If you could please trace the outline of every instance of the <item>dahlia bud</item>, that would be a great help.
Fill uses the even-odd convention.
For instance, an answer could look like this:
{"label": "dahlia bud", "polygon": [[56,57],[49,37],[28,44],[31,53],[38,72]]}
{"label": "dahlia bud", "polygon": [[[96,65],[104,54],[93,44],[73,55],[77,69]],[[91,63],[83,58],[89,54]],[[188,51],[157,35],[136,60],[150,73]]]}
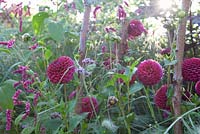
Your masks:
{"label": "dahlia bud", "polygon": [[109,96],[108,99],[107,103],[108,107],[115,105],[118,101],[118,99],[114,96]]}
{"label": "dahlia bud", "polygon": [[51,119],[57,119],[55,118],[61,119],[61,117],[60,113],[57,112],[51,113],[50,117],[51,115]]}

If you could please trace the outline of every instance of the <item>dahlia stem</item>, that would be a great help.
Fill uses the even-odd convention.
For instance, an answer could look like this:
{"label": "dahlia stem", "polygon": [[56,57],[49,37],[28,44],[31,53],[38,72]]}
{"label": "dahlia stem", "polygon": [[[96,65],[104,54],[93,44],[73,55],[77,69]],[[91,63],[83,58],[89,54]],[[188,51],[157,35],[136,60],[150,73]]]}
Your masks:
{"label": "dahlia stem", "polygon": [[150,101],[149,92],[149,88],[147,87],[148,88],[144,88],[145,93],[147,100],[147,104],[150,110],[151,115],[155,122],[156,125],[157,123],[156,119],[153,108]]}
{"label": "dahlia stem", "polygon": [[66,84],[64,84],[64,93],[65,103],[66,105],[67,99],[67,91]]}
{"label": "dahlia stem", "polygon": [[119,100],[119,106],[121,113],[123,117],[124,123],[127,129],[128,133],[128,134],[132,134],[131,133],[130,125],[127,123],[126,119],[126,116],[124,111],[124,107],[123,109],[121,102]]}
{"label": "dahlia stem", "polygon": [[[180,18],[180,22],[179,23],[177,35],[176,50],[176,57],[177,63],[175,64],[174,71],[174,91],[174,95],[172,99],[172,103],[175,117],[177,117],[178,118],[181,114],[181,100],[182,94],[181,96],[182,90],[182,65],[184,53],[185,40],[186,26],[187,19],[189,8],[191,4],[191,0],[182,0],[182,10],[187,14],[184,18]],[[174,126],[174,134],[181,134],[183,133],[182,124],[180,120],[176,122]]]}

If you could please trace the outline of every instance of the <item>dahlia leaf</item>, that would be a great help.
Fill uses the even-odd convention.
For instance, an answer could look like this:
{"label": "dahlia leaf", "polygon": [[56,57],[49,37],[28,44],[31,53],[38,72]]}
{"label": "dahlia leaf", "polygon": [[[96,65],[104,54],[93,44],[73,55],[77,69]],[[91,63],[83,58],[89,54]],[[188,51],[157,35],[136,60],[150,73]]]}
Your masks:
{"label": "dahlia leaf", "polygon": [[144,85],[142,83],[138,82],[134,84],[130,87],[130,94],[133,94],[139,91],[144,88]]}
{"label": "dahlia leaf", "polygon": [[16,81],[12,80],[8,80],[4,82],[0,87],[0,99],[1,97],[0,102],[0,104],[1,108],[5,110],[6,109],[13,109],[14,105],[13,104],[12,96],[14,95],[15,91],[14,87],[13,86]]}
{"label": "dahlia leaf", "polygon": [[32,20],[32,24],[34,31],[34,33],[38,35],[39,34],[40,34],[44,26],[44,20],[49,17],[49,14],[46,12],[41,12],[37,13],[37,14],[33,16]]}
{"label": "dahlia leaf", "polygon": [[69,130],[70,132],[74,130],[74,128],[76,128],[79,123],[84,119],[85,119],[88,114],[89,113],[82,113],[81,115],[77,115],[71,116],[71,118],[69,120]]}
{"label": "dahlia leaf", "polygon": [[57,22],[49,20],[47,21],[48,25],[48,29],[51,39],[52,37],[55,41],[59,42],[63,40],[64,38],[64,31],[65,33],[62,22]]}
{"label": "dahlia leaf", "polygon": [[46,48],[44,55],[45,59],[47,60],[53,55],[51,50],[47,49]]}
{"label": "dahlia leaf", "polygon": [[54,133],[56,130],[57,132],[57,129],[61,126],[62,122],[62,120],[58,119],[49,119],[45,121],[43,125],[44,125],[44,126],[47,130],[48,131]]}
{"label": "dahlia leaf", "polygon": [[175,65],[177,62],[177,60],[170,61],[168,60],[164,60],[164,66],[168,66]]}

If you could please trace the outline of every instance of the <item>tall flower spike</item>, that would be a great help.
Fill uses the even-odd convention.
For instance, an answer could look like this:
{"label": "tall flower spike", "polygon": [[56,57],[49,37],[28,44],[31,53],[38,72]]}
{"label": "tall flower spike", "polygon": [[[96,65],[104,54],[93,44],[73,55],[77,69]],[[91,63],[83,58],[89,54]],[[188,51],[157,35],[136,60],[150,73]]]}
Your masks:
{"label": "tall flower spike", "polygon": [[27,117],[30,113],[30,103],[28,102],[26,102],[25,107],[25,113],[22,118],[22,119],[26,119]]}
{"label": "tall flower spike", "polygon": [[149,86],[154,85],[160,82],[161,79],[163,75],[163,69],[161,65],[156,61],[151,59],[147,60],[146,60],[140,63],[137,70],[137,76],[140,82],[141,81],[144,85]]}
{"label": "tall flower spike", "polygon": [[126,13],[124,9],[120,4],[118,7],[118,11],[117,15],[119,19],[120,20],[124,20],[126,17]]}
{"label": "tall flower spike", "polygon": [[101,8],[100,6],[96,6],[93,12],[94,19],[95,17],[96,19],[97,13]]}
{"label": "tall flower spike", "polygon": [[11,128],[12,114],[12,110],[8,109],[6,111],[6,131],[9,131]]}
{"label": "tall flower spike", "polygon": [[22,92],[22,90],[18,89],[15,93],[12,98],[13,100],[13,104],[16,105],[21,105],[22,103],[22,101],[19,101],[18,98],[19,96]]}
{"label": "tall flower spike", "polygon": [[55,84],[62,83],[60,84],[67,83],[73,79],[73,75],[75,71],[74,61],[69,57],[67,56],[61,56],[50,64],[49,65],[47,69],[47,75],[50,81]]}
{"label": "tall flower spike", "polygon": [[190,59],[186,59],[183,61],[182,68],[182,75],[184,80],[189,81],[196,82],[200,80],[200,58],[188,58]]}

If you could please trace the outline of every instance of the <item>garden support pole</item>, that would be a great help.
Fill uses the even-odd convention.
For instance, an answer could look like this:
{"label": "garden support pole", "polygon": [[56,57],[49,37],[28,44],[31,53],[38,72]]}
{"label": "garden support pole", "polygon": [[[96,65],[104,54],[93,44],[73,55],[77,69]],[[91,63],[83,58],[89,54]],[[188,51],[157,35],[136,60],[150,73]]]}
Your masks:
{"label": "garden support pole", "polygon": [[[179,117],[181,114],[181,105],[182,81],[182,65],[184,53],[185,40],[186,24],[187,20],[187,16],[191,2],[191,0],[182,0],[182,9],[186,14],[186,16],[182,18],[180,18],[180,20],[178,28],[177,36],[176,49],[176,58],[177,62],[174,69],[174,95],[172,99],[172,103],[175,117]],[[183,134],[182,124],[181,121],[178,121],[174,126],[174,134]]]}
{"label": "garden support pole", "polygon": [[128,20],[124,19],[126,20],[123,20],[121,25],[122,25],[121,31],[120,35],[121,33],[120,37],[121,35],[120,47],[119,45],[118,57],[120,61],[125,53],[126,55],[126,53],[128,49],[128,40],[127,42],[128,38],[128,24],[129,24]]}
{"label": "garden support pole", "polygon": [[85,2],[85,8],[83,20],[81,29],[80,34],[80,44],[79,53],[80,55],[79,64],[82,65],[82,61],[85,57],[86,51],[86,41],[87,35],[89,28],[89,22],[90,18],[91,6],[89,3],[88,5],[86,0]]}
{"label": "garden support pole", "polygon": [[[85,0],[84,6],[85,4],[85,9],[83,18],[82,25],[80,33],[80,43],[79,54],[80,56],[79,61],[79,65],[82,66],[82,61],[85,57],[86,53],[86,46],[87,34],[89,30],[89,25],[90,15],[91,9],[91,5],[87,3],[87,0]],[[79,88],[78,86],[77,92],[78,96],[77,94],[77,103],[75,108],[75,112],[78,113],[82,112],[81,111],[81,99],[83,92],[82,90],[84,86],[83,87],[84,83],[84,74],[81,74],[80,77],[81,86]]]}

